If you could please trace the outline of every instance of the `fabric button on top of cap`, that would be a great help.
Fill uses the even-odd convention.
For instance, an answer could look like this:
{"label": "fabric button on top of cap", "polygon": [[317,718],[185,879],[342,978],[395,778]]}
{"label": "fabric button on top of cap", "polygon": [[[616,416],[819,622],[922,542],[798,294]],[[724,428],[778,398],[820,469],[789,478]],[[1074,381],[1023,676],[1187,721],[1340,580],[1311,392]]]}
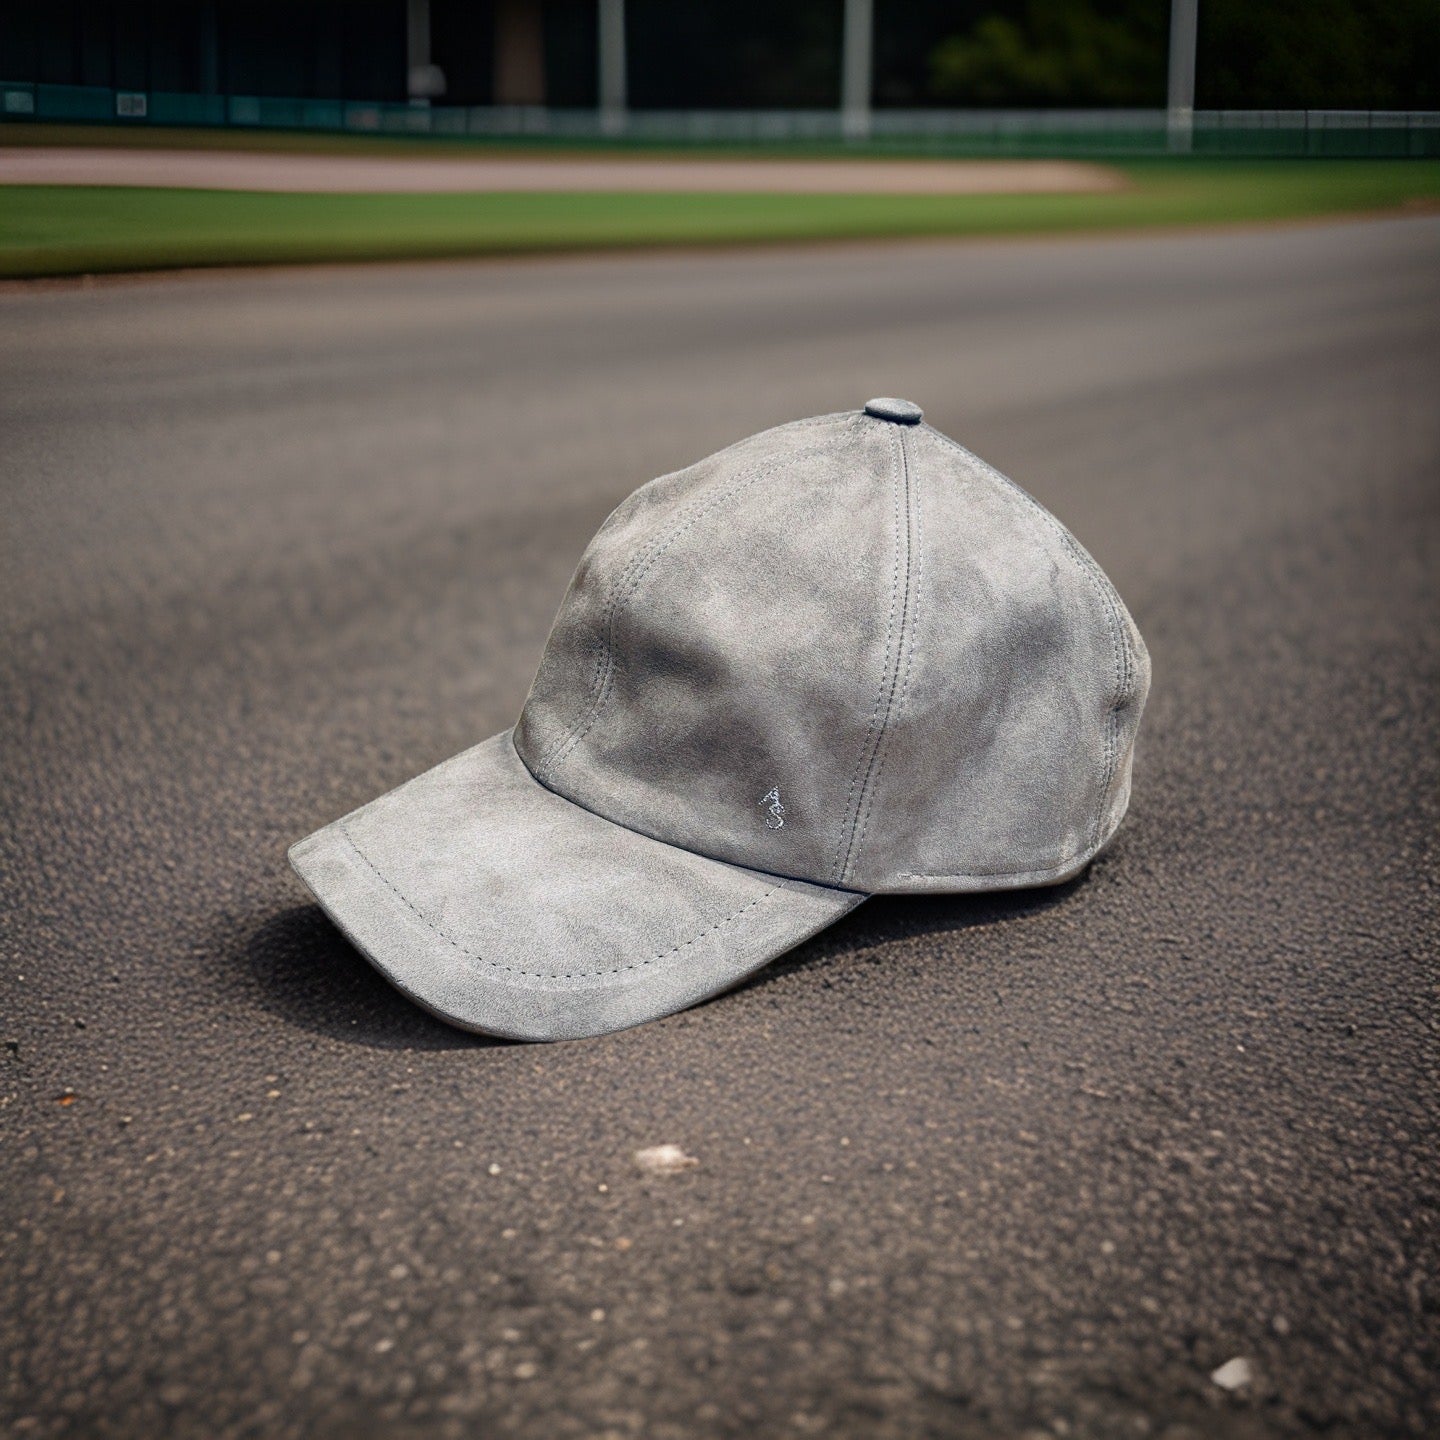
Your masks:
{"label": "fabric button on top of cap", "polygon": [[864,413],[872,417],[904,425],[916,425],[923,419],[923,412],[921,407],[905,399],[890,397],[879,397],[869,400],[864,407]]}

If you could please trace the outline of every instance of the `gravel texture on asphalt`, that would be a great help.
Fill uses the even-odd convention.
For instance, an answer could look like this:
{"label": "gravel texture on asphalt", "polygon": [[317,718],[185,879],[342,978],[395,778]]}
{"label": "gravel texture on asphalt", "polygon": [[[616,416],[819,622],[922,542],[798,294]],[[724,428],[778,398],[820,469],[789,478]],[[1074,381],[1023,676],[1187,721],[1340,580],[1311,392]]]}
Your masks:
{"label": "gravel texture on asphalt", "polygon": [[[1440,568],[1440,220],[1421,218],[1220,235],[449,265],[179,278],[0,295],[0,1042],[0,1431],[21,1436],[1001,1437],[1421,1436],[1440,1428],[1437,1335],[1437,578]],[[773,422],[901,394],[1052,507],[1116,579],[1155,661],[1130,818],[1114,848],[1081,879],[1050,893],[872,901],[740,990],[694,1011],[607,1039],[539,1048],[486,1042],[439,1025],[386,986],[319,915],[283,862],[287,842],[514,720],[569,572],[600,519],[636,484]]]}

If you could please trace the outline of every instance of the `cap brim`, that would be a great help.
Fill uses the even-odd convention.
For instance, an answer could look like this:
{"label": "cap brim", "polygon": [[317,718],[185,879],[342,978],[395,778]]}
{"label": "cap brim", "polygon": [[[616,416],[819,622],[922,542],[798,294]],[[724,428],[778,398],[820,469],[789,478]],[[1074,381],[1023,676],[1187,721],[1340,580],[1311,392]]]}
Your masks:
{"label": "cap brim", "polygon": [[733,986],[861,903],[866,896],[718,862],[623,828],[542,787],[524,766],[507,732],[474,747],[295,844],[290,862],[328,915],[371,963],[407,996],[443,1020],[467,1029],[515,1039],[550,1040],[590,1036],[625,1028],[678,1011]]}

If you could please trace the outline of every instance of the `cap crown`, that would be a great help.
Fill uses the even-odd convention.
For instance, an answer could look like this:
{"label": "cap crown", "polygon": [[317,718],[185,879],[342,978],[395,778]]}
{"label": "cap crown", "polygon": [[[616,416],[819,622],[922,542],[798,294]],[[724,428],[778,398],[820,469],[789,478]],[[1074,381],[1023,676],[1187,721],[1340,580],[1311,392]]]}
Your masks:
{"label": "cap crown", "polygon": [[514,736],[518,754],[543,785],[615,823],[701,854],[757,869],[868,892],[997,889],[1056,881],[1078,871],[1114,834],[1128,803],[1132,749],[1150,679],[1143,640],[1102,570],[1059,522],[1013,483],[931,427],[849,412],[777,427],[639,488],[610,515],[585,552],[562,605]]}

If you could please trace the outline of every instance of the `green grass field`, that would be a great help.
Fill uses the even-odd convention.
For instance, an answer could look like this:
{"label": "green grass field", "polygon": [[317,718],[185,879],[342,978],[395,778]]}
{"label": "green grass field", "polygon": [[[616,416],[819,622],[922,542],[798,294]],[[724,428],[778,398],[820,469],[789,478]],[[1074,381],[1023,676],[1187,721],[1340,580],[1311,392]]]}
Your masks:
{"label": "green grass field", "polygon": [[1278,221],[1326,215],[1440,206],[1440,161],[1206,161],[1133,162],[1117,167],[1130,183],[1120,192],[1066,196],[837,196],[753,194],[661,194],[309,195],[123,188],[22,186],[0,188],[0,277],[29,277],[181,267],[489,255],[661,245],[770,243],[870,238],[1023,234]]}

